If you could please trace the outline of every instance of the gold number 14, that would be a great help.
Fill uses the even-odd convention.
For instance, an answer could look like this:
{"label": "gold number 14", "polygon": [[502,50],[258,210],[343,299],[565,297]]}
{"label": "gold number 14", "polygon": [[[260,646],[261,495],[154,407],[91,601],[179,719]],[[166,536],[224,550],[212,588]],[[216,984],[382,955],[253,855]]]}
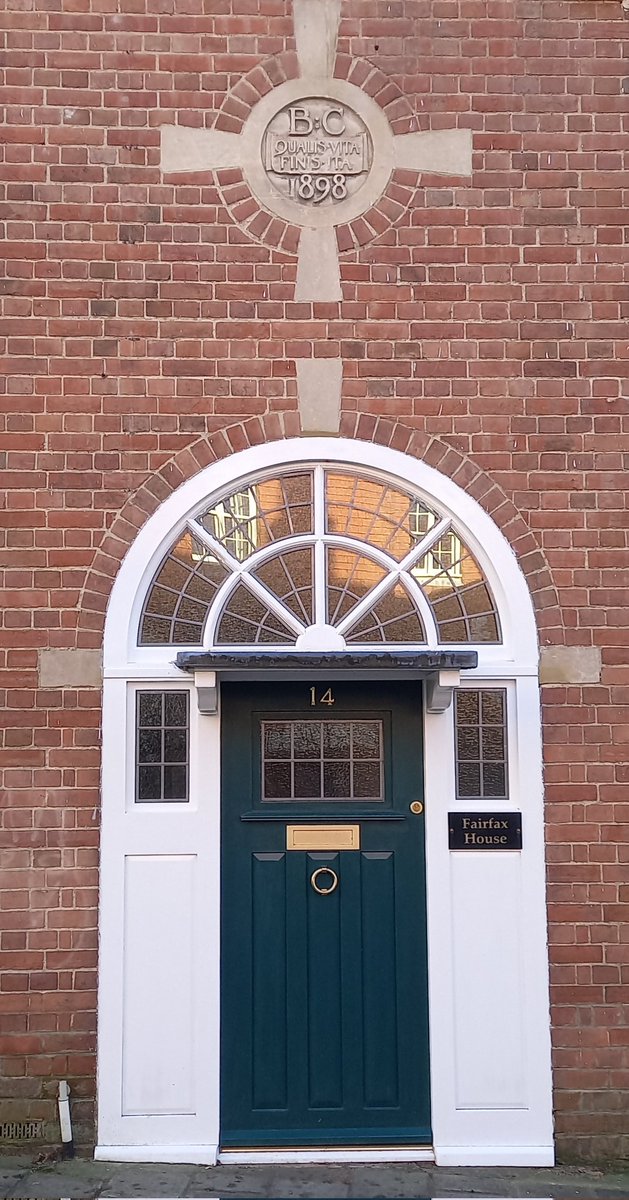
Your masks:
{"label": "gold number 14", "polygon": [[310,692],[310,699],[311,707],[322,705],[333,706],[335,701],[330,687],[317,698],[316,687],[311,687]]}

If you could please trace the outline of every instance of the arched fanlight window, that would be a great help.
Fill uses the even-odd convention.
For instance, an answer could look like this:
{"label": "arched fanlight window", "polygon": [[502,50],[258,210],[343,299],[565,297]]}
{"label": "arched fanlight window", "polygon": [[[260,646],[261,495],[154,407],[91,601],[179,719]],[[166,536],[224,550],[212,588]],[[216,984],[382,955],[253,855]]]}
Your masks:
{"label": "arched fanlight window", "polygon": [[287,469],[240,486],[196,512],[162,561],[151,582],[141,614],[138,640],[141,646],[238,647],[357,648],[385,644],[389,647],[423,644],[500,643],[501,637],[496,605],[484,574],[450,519],[401,486],[350,469],[317,467]]}

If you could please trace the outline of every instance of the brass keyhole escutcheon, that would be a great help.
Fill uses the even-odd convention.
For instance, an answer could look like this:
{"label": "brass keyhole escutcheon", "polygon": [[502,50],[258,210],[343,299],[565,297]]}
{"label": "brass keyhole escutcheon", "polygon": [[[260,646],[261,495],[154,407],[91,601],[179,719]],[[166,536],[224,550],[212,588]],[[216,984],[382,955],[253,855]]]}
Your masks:
{"label": "brass keyhole escutcheon", "polygon": [[[338,886],[339,881],[336,873],[331,867],[321,867],[314,871],[311,877],[311,884],[316,893],[323,895],[328,895],[334,892]],[[332,878],[331,886],[325,887],[318,884],[319,877],[326,874]]]}
{"label": "brass keyhole escutcheon", "polygon": [[423,811],[423,803],[420,801],[412,801],[409,807],[412,813],[416,815],[420,815]]}

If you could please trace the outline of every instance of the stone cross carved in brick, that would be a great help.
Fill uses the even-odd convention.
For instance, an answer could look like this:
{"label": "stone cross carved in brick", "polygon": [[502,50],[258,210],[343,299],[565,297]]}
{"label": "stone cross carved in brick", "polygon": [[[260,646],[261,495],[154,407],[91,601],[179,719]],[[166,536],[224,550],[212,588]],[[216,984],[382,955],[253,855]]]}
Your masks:
{"label": "stone cross carved in brick", "polygon": [[455,129],[394,135],[385,113],[370,96],[352,83],[334,78],[341,0],[292,0],[299,76],[267,92],[253,108],[241,133],[165,125],[160,132],[163,173],[198,172],[236,167],[242,170],[250,188],[263,209],[300,229],[295,299],[305,301],[334,301],[342,299],[336,228],[362,216],[382,199],[395,168],[443,175],[470,176],[473,145],[471,131]]}

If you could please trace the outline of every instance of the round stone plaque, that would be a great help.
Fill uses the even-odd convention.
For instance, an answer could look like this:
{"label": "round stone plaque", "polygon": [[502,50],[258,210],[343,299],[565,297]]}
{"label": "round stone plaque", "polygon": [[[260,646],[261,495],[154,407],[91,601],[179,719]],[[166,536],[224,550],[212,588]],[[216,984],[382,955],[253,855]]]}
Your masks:
{"label": "round stone plaque", "polygon": [[332,208],[356,195],[366,181],[373,163],[373,147],[370,134],[364,121],[351,107],[331,98],[308,97],[286,105],[275,114],[266,127],[261,146],[263,168],[274,191],[285,199],[309,208]]}
{"label": "round stone plaque", "polygon": [[385,114],[371,97],[345,80],[328,79],[318,95],[311,92],[305,79],[289,80],[265,95],[252,110],[243,132],[243,166],[246,179],[253,193],[269,212],[297,226],[308,228],[331,228],[352,220],[368,210],[384,194],[394,166],[393,136]]}

